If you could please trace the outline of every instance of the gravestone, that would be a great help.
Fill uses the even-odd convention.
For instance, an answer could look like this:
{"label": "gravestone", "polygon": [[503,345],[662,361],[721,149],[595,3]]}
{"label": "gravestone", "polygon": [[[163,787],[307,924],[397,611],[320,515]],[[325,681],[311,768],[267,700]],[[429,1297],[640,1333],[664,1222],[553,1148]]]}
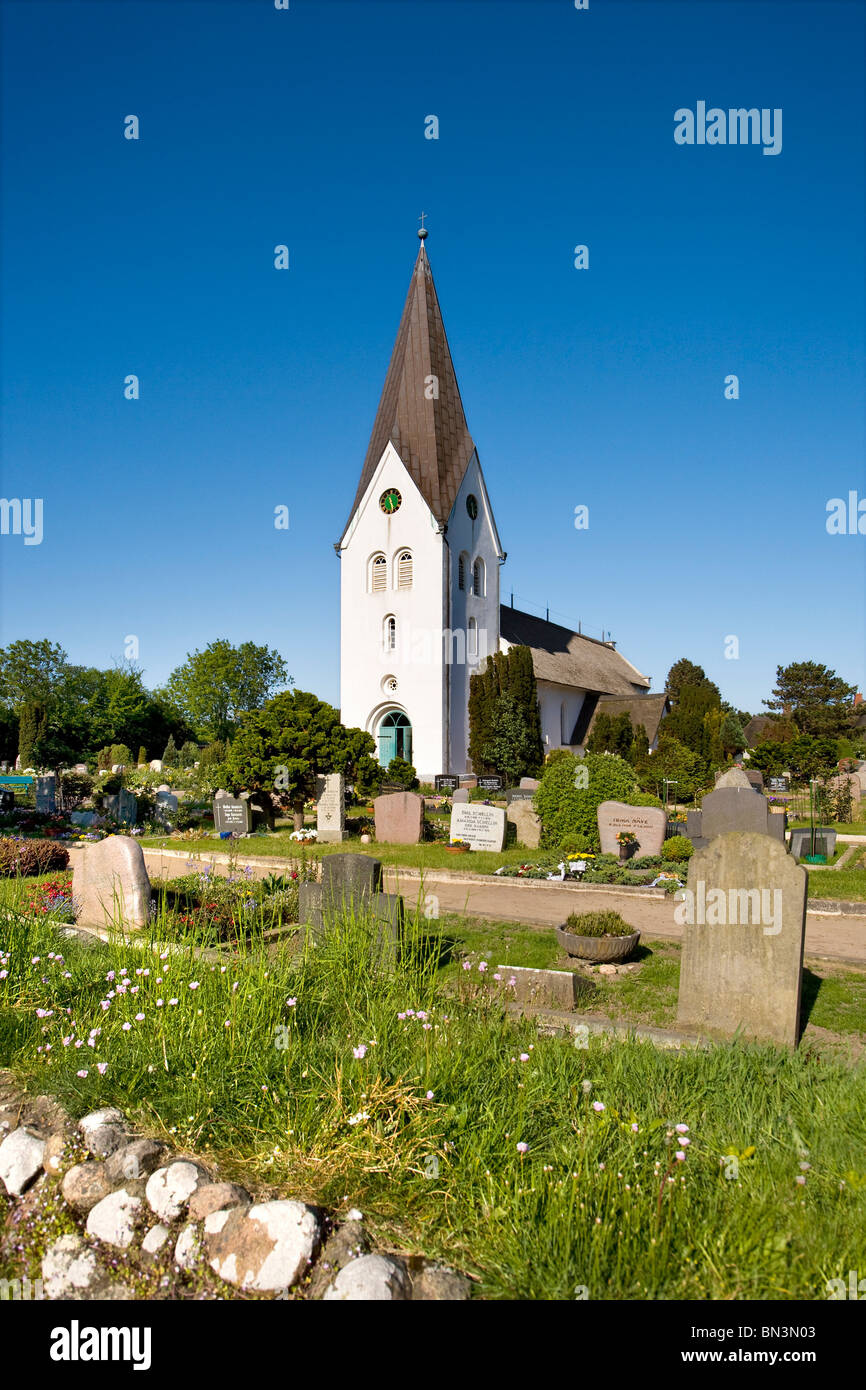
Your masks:
{"label": "gravestone", "polygon": [[471,850],[484,850],[501,851],[504,845],[506,824],[506,814],[505,809],[476,804],[458,804],[453,807],[450,820],[450,841],[460,840],[469,843]]}
{"label": "gravestone", "polygon": [[423,798],[415,793],[403,791],[377,797],[374,802],[375,828],[377,840],[383,843],[414,844],[421,840],[423,831],[424,803]]}
{"label": "gravestone", "polygon": [[56,779],[54,774],[42,775],[35,778],[36,811],[51,814],[56,810]]}
{"label": "gravestone", "polygon": [[509,805],[514,801],[524,800],[531,801],[534,797],[535,791],[529,788],[510,788],[506,789],[506,800]]}
{"label": "gravestone", "polygon": [[342,774],[335,773],[316,777],[317,843],[341,842],[347,838],[345,823],[345,783]]}
{"label": "gravestone", "polygon": [[353,917],[371,918],[375,934],[375,949],[379,958],[391,963],[396,957],[403,929],[404,909],[402,896],[381,892],[382,868],[381,862],[363,854],[333,854],[322,859],[322,883],[310,882],[302,883],[299,892],[299,922],[307,927],[314,937],[320,937],[335,920],[347,921]]}
{"label": "gravestone", "polygon": [[506,813],[507,821],[515,825],[515,837],[518,842],[531,849],[537,848],[540,843],[542,826],[541,819],[533,809],[530,802],[524,801],[516,801],[507,807]]}
{"label": "gravestone", "polygon": [[490,981],[508,1001],[537,1007],[544,1007],[560,1010],[574,1010],[580,996],[588,996],[595,993],[596,987],[591,980],[574,972],[504,965],[498,965],[495,972],[501,976],[501,981]]}
{"label": "gravestone", "polygon": [[252,825],[252,811],[248,800],[234,797],[227,793],[223,795],[217,793],[212,806],[215,831],[219,833],[233,833],[239,835],[246,835],[250,833]]}
{"label": "gravestone", "polygon": [[519,787],[522,789],[528,789],[534,792],[539,788],[540,784],[539,780],[531,777],[522,777],[519,782]]}
{"label": "gravestone", "polygon": [[475,775],[469,774],[471,775],[461,775],[460,780],[460,784],[461,788],[474,789],[478,786],[478,780]]}
{"label": "gravestone", "polygon": [[722,789],[728,787],[737,787],[750,788],[752,784],[746,772],[742,768],[734,767],[716,775],[714,790]]}
{"label": "gravestone", "polygon": [[452,791],[459,787],[460,781],[459,777],[455,774],[441,774],[434,777],[434,787],[437,792],[444,791]]}
{"label": "gravestone", "polygon": [[178,797],[169,790],[158,790],[156,793],[156,814],[158,819],[168,822],[173,814],[177,812],[178,808]]}
{"label": "gravestone", "polygon": [[464,788],[458,788],[451,795],[452,805],[457,804],[468,804],[470,800],[470,794],[468,789]]}
{"label": "gravestone", "polygon": [[214,800],[230,798],[231,800],[232,794],[224,789],[218,789],[214,795]]}
{"label": "gravestone", "polygon": [[613,800],[602,802],[597,809],[597,820],[601,844],[601,853],[618,855],[620,846],[616,838],[616,833],[629,831],[636,835],[637,841],[636,857],[659,854],[666,835],[667,813],[661,808],[632,806]]}
{"label": "gravestone", "polygon": [[695,852],[689,863],[687,889],[677,891],[675,917],[684,929],[677,1021],[679,1026],[729,1038],[739,1033],[742,1037],[794,1047],[798,1042],[805,928],[807,874],[776,840],[761,832],[729,832],[716,837],[710,845]]}
{"label": "gravestone", "polygon": [[72,771],[79,775],[87,774],[88,768],[86,764],[82,763],[78,763],[73,766]]}
{"label": "gravestone", "polygon": [[73,861],[73,895],[78,925],[103,927],[112,925],[126,929],[140,929],[148,924],[151,896],[150,885],[140,844],[129,836],[116,835],[77,851]]}
{"label": "gravestone", "polygon": [[503,779],[497,775],[489,775],[487,776],[479,776],[477,780],[478,788],[489,791],[502,791]]}
{"label": "gravestone", "polygon": [[137,799],[134,794],[125,788],[121,788],[117,793],[105,797],[104,801],[105,809],[118,823],[130,825],[134,825],[137,820]]}
{"label": "gravestone", "polygon": [[786,794],[789,790],[789,779],[783,775],[778,777],[770,777],[768,780],[768,790],[772,793],[781,793]]}
{"label": "gravestone", "polygon": [[[799,859],[812,853],[812,830],[808,827],[791,829],[789,849],[792,856]],[[831,858],[835,851],[837,835],[836,830],[828,827],[816,827],[814,832],[815,836],[815,854],[824,854]]]}
{"label": "gravestone", "polygon": [[13,810],[15,805],[14,790],[3,789],[0,793],[0,811],[5,812]]}
{"label": "gravestone", "polygon": [[771,812],[769,800],[749,785],[743,786],[730,786],[718,788],[704,797],[700,811],[700,838],[707,843],[718,835],[736,831],[763,833],[783,842],[786,825],[786,814]]}
{"label": "gravestone", "polygon": [[746,770],[746,775],[749,782],[756,791],[763,793],[764,787],[764,780],[762,771],[757,770]]}
{"label": "gravestone", "polygon": [[84,828],[89,828],[96,824],[98,820],[97,814],[92,811],[76,811],[69,814],[69,821]]}
{"label": "gravestone", "polygon": [[251,827],[253,831],[258,830],[263,825],[271,831],[274,827],[274,816],[273,803],[269,793],[263,790],[251,792],[242,792],[239,799],[247,803],[250,809]]}
{"label": "gravestone", "polygon": [[149,766],[152,771],[159,772],[163,772],[163,762],[159,759],[150,760]]}

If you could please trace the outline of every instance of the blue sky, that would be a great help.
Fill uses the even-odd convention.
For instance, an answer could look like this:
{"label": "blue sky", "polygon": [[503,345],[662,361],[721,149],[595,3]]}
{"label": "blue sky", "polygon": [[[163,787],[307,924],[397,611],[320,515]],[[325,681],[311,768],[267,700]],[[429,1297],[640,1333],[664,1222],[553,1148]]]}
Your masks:
{"label": "blue sky", "polygon": [[[813,658],[866,686],[866,537],[826,534],[826,502],[854,490],[864,499],[863,6],[857,3],[592,3],[581,13],[567,0],[372,3],[293,0],[287,12],[264,0],[4,2],[2,81],[3,496],[44,498],[43,544],[0,537],[1,639],[51,636],[79,663],[110,666],[134,633],[148,684],[159,684],[190,650],[220,636],[277,646],[299,686],[338,702],[339,563],[333,549],[353,498],[417,247],[418,213],[428,212],[429,253],[468,418],[508,556],[501,578],[505,600],[612,637],[657,686],[680,655],[701,662],[734,704],[757,711],[780,663]],[[697,104],[783,109],[783,152],[765,157],[760,147],[676,145],[673,112]],[[140,376],[140,400],[123,399],[126,374]],[[126,115],[139,115],[140,140],[122,138]],[[574,269],[574,245],[589,245],[590,269]],[[290,270],[274,270],[276,244],[289,245]],[[740,400],[723,398],[727,374],[739,376]],[[290,507],[290,530],[273,528],[277,505]],[[574,508],[590,507],[589,530],[574,529]],[[423,138],[427,115],[439,116],[439,140]],[[724,658],[728,636],[739,638],[739,659]]]}

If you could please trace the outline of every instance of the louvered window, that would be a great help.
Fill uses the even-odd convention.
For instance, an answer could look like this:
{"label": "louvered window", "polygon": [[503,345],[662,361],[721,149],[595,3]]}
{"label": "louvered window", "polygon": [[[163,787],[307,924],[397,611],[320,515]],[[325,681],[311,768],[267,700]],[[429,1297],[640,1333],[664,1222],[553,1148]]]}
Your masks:
{"label": "louvered window", "polygon": [[385,619],[384,632],[384,637],[385,651],[390,652],[396,650],[396,619],[393,615]]}
{"label": "louvered window", "polygon": [[482,596],[484,592],[484,568],[483,561],[477,559],[473,566],[473,591],[475,595]]}
{"label": "louvered window", "polygon": [[465,561],[464,556],[460,555],[458,562],[458,588],[461,590],[465,590]]}
{"label": "louvered window", "polygon": [[387,567],[386,560],[384,555],[379,555],[374,557],[371,568],[371,588],[372,592],[381,592],[385,591],[387,583]]}
{"label": "louvered window", "polygon": [[398,568],[397,585],[398,589],[411,589],[413,580],[413,561],[411,552],[406,551],[400,554],[398,560]]}

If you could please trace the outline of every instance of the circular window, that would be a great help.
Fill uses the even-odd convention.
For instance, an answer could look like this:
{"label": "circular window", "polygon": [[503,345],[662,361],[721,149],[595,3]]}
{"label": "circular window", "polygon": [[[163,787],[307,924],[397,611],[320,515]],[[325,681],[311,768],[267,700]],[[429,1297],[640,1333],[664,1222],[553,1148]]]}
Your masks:
{"label": "circular window", "polygon": [[383,691],[389,694],[392,694],[396,692],[398,688],[398,680],[392,675],[388,675],[383,679],[381,684]]}
{"label": "circular window", "polygon": [[472,494],[468,494],[466,501],[466,507],[468,514],[472,520],[476,520],[478,513],[478,505],[477,498]]}
{"label": "circular window", "polygon": [[402,500],[400,492],[396,489],[392,488],[383,493],[379,500],[379,504],[382,510],[387,514],[393,514],[398,510],[401,504]]}

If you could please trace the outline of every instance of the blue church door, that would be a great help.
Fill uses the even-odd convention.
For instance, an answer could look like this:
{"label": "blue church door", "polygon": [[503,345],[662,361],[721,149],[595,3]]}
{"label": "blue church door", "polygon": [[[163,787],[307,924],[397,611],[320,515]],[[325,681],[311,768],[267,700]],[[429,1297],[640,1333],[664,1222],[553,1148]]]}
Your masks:
{"label": "blue church door", "polygon": [[386,767],[395,756],[411,763],[412,751],[412,735],[411,724],[405,714],[392,710],[384,716],[379,726],[378,734],[379,750],[379,761],[381,766]]}

